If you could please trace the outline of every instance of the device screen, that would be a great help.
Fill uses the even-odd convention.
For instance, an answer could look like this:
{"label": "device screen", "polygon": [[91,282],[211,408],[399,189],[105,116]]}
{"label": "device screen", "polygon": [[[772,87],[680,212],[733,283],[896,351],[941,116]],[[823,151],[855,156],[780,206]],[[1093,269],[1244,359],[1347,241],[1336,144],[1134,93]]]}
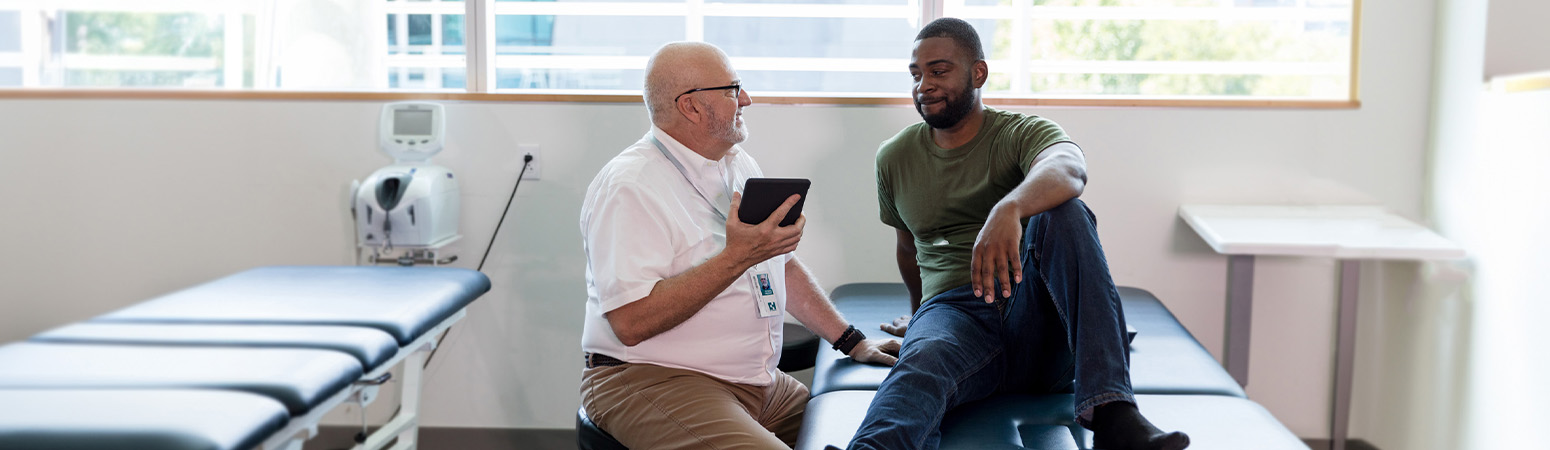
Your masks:
{"label": "device screen", "polygon": [[394,135],[430,135],[432,128],[432,110],[396,110],[394,113]]}
{"label": "device screen", "polygon": [[780,226],[791,226],[800,216],[811,180],[784,178],[751,178],[746,181],[738,216],[744,223],[751,224],[761,223],[772,215],[791,195],[798,194],[803,195],[794,206],[780,222]]}

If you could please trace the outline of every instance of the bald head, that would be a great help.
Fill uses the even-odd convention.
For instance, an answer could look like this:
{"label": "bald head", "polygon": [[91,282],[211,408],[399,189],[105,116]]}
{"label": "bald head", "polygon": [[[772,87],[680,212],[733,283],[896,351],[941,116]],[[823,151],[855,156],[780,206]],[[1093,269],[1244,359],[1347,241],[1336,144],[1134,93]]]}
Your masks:
{"label": "bald head", "polygon": [[675,42],[664,45],[648,60],[644,91],[644,98],[654,124],[661,126],[671,123],[678,118],[674,111],[675,98],[684,92],[692,89],[730,84],[734,76],[727,57],[720,49],[713,45],[701,42]]}

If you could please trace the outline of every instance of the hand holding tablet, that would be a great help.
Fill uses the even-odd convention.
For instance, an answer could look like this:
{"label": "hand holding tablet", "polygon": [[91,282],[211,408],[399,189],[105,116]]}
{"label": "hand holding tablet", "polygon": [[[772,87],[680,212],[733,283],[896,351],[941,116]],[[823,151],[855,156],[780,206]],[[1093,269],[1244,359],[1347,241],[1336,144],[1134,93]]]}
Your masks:
{"label": "hand holding tablet", "polygon": [[810,185],[810,180],[789,178],[749,178],[745,184],[738,215],[742,222],[749,224],[760,224],[768,218],[794,193],[802,196],[781,221],[778,225],[783,227],[794,224],[801,215],[807,192]]}

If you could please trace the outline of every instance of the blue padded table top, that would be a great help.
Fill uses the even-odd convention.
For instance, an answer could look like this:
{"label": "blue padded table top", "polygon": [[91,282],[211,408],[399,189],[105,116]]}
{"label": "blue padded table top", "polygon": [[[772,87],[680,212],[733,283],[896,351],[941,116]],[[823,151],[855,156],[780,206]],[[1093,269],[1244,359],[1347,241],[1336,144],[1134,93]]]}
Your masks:
{"label": "blue padded table top", "polygon": [[209,390],[73,390],[59,389],[25,390],[0,389],[0,441],[0,449],[80,449],[127,450],[154,449],[177,450],[244,450],[254,448],[286,424],[290,418],[283,405],[269,398],[247,393]]}
{"label": "blue padded table top", "polygon": [[339,351],[356,358],[367,372],[374,370],[397,354],[399,346],[393,337],[378,329],[361,327],[314,325],[221,325],[134,323],[92,323],[88,322],[63,326],[40,334],[31,338],[32,342],[96,344],[228,347],[307,348]]}
{"label": "blue padded table top", "polygon": [[278,400],[292,415],[301,416],[359,379],[363,373],[360,362],[345,354],[328,350],[264,348],[143,346],[64,344],[24,342],[0,346],[0,389],[122,389],[191,388],[243,391]]}
{"label": "blue padded table top", "polygon": [[[1003,395],[963,405],[949,412],[943,421],[940,448],[946,450],[1000,448],[1005,449],[1023,448],[1049,450],[1091,449],[1092,433],[1074,423],[1072,394],[1047,395]],[[1260,405],[1244,398],[1210,395],[1136,395],[1136,401],[1143,414],[1161,429],[1183,431],[1191,436],[1190,450],[1306,450],[1307,446]],[[804,414],[802,431],[795,450],[821,450],[826,445],[845,446],[857,432],[876,391],[836,391],[811,398]]]}
{"label": "blue padded table top", "polygon": [[[1197,394],[1245,397],[1244,391],[1221,366],[1154,296],[1145,290],[1129,287],[1118,287],[1127,323],[1138,332],[1130,346],[1132,386],[1136,394]],[[872,337],[888,336],[876,326],[909,312],[907,290],[902,283],[857,283],[838,286],[830,297],[845,319]],[[818,351],[811,393],[815,396],[828,392],[846,390],[876,390],[886,377],[889,367],[858,363],[826,346]]]}
{"label": "blue padded table top", "polygon": [[435,267],[286,266],[256,268],[173,293],[93,319],[97,322],[154,322],[165,323],[339,325],[377,328],[392,335],[401,346],[408,344],[489,290],[490,280],[482,273],[466,269]]}

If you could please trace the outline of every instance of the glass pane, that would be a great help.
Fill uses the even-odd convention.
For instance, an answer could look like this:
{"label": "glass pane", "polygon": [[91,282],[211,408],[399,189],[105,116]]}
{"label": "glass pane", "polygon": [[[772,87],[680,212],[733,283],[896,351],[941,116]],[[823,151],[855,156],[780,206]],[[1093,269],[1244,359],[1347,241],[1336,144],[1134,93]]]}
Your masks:
{"label": "glass pane", "polygon": [[1350,22],[1160,20],[1034,20],[1031,25],[1033,60],[1133,61],[1265,61],[1288,62],[1344,62],[1349,60],[1350,40]]}
{"label": "glass pane", "polygon": [[[1010,7],[1014,0],[967,0],[969,5],[1008,7],[963,11],[986,18],[969,19],[982,36],[993,72],[986,91],[1022,95],[1256,96],[1340,99],[1349,95],[1350,49],[1352,38],[1350,19],[1351,0],[1033,0],[1029,18],[1018,19]],[[1023,35],[1014,35],[1014,28],[1026,30]]]}
{"label": "glass pane", "polygon": [[0,11],[0,52],[18,52],[21,50],[20,45],[21,30],[20,29],[20,14],[15,11]]}
{"label": "glass pane", "polygon": [[908,71],[902,69],[896,73],[864,72],[785,71],[753,70],[738,70],[742,83],[757,103],[759,95],[797,92],[812,93],[822,92],[873,93],[908,95],[912,86],[912,81]]}
{"label": "glass pane", "polygon": [[614,3],[684,3],[684,0],[495,0],[498,2],[547,2],[570,3],[597,3],[601,2]]}
{"label": "glass pane", "polygon": [[583,89],[640,91],[644,84],[644,70],[537,69],[513,69],[496,69],[497,89]]}
{"label": "glass pane", "polygon": [[551,15],[542,16],[528,15],[500,15],[495,17],[496,38],[497,54],[542,54],[547,53],[537,47],[548,47],[553,45],[554,23],[556,17]]}
{"label": "glass pane", "polygon": [[[52,49],[59,56],[55,68],[60,75],[47,83],[69,86],[184,87],[209,88],[222,87],[226,81],[224,68],[228,51],[237,54],[238,62],[242,60],[242,47],[227,48],[224,15],[195,13],[143,13],[66,11],[57,16],[57,25],[75,31],[64,35],[63,46]],[[244,79],[238,78],[231,81],[240,85]]]}
{"label": "glass pane", "polygon": [[21,68],[0,68],[0,86],[21,86],[23,81],[23,73]]}
{"label": "glass pane", "polygon": [[[1033,0],[1034,6],[1091,6],[1114,7],[1217,7],[1224,6],[1247,7],[1283,7],[1296,6],[1298,0],[1231,0],[1227,1],[1219,0]],[[1351,0],[1315,0],[1308,3],[1337,3],[1343,1],[1348,7]]]}
{"label": "glass pane", "polygon": [[64,13],[63,23],[74,32],[65,34],[66,52],[71,53],[153,56],[209,57],[219,54],[222,41],[222,17],[217,14],[176,14],[97,12],[71,12]]}
{"label": "glass pane", "polygon": [[390,54],[396,54],[401,51],[398,45],[398,14],[387,14],[387,35]]}
{"label": "glass pane", "polygon": [[466,89],[466,70],[459,70],[459,71],[444,73],[442,80],[442,88],[451,89]]}
{"label": "glass pane", "polygon": [[388,87],[395,89],[424,90],[464,89],[466,85],[466,68],[460,67],[453,68],[445,67],[424,67],[403,66],[388,68],[387,81]]}
{"label": "glass pane", "polygon": [[1010,19],[966,19],[975,29],[980,37],[982,47],[988,59],[1004,59],[1010,57],[1010,43],[1012,26]]}
{"label": "glass pane", "polygon": [[[864,58],[908,58],[913,47],[913,39],[917,32],[906,19],[824,18],[705,17],[705,41],[718,45],[732,57]],[[900,70],[905,70],[905,65],[901,65]]]}
{"label": "glass pane", "polygon": [[506,15],[505,15],[498,15],[495,22],[496,54],[514,55],[579,55],[648,56],[664,43],[685,39],[685,18],[681,17]]}
{"label": "glass pane", "polygon": [[1061,95],[1089,95],[1093,94],[1114,95],[1174,96],[1246,96],[1344,99],[1348,94],[1344,76],[1284,75],[1275,76],[1257,75],[1154,74],[1037,74],[1032,77],[1031,88],[1034,94]]}
{"label": "glass pane", "polygon": [[448,90],[466,90],[466,76],[467,28],[462,6],[447,0],[402,0],[430,3],[410,7],[403,4],[390,4],[386,6],[388,45],[386,56],[371,64],[386,64],[386,72],[375,72],[379,84],[388,89],[443,91]]}
{"label": "glass pane", "polygon": [[442,15],[442,44],[441,53],[461,55],[465,53],[464,40],[464,15]]}
{"label": "glass pane", "polygon": [[721,0],[717,1],[707,1],[708,4],[718,3],[735,4],[824,4],[847,5],[905,5],[910,4],[909,0]]}

